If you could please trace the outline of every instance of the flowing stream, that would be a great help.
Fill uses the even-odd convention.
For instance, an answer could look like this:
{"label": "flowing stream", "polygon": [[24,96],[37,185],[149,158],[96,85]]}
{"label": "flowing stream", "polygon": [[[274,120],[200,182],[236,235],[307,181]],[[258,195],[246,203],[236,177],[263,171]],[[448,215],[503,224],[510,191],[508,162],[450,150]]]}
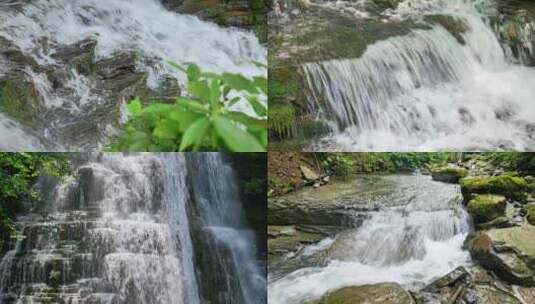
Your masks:
{"label": "flowing stream", "polygon": [[[119,54],[136,53],[136,70],[147,73],[146,79],[142,80],[149,89],[158,90],[164,80],[170,77],[178,80],[184,90],[186,78],[184,74],[164,64],[165,59],[181,63],[196,63],[209,72],[234,72],[249,76],[266,75],[265,69],[257,66],[255,62],[266,63],[267,52],[252,32],[234,28],[225,29],[209,22],[202,21],[196,17],[169,11],[157,0],[68,0],[40,0],[24,1],[0,2],[0,37],[14,44],[28,58],[18,63],[17,69],[37,92],[43,111],[49,111],[57,115],[47,115],[46,127],[40,134],[44,139],[56,143],[46,149],[61,150],[61,145],[69,146],[71,150],[93,149],[104,143],[105,137],[114,134],[114,123],[104,120],[85,117],[110,103],[109,91],[124,90],[120,86],[128,80],[119,81],[118,87],[108,88],[86,72],[92,61],[112,59],[111,65],[122,62]],[[92,123],[98,126],[99,139],[97,143],[80,143],[58,132],[83,119],[95,119]],[[90,60],[75,68],[61,60],[65,55],[70,56],[73,52],[64,52],[65,47],[73,45],[81,41],[95,41],[95,53],[89,52],[91,43],[83,45],[80,50],[90,55]],[[0,59],[0,78],[13,69],[12,64],[21,57],[11,56],[17,58]],[[24,145],[31,149],[39,149],[39,145],[26,145],[23,137],[22,144],[9,142],[0,144],[0,148],[7,149]],[[235,108],[244,111],[252,111],[245,102]],[[115,104],[121,101],[113,100]],[[84,128],[77,130],[83,132]]]}
{"label": "flowing stream", "polygon": [[[232,171],[219,154],[188,156],[181,154],[109,154],[72,156],[79,178],[70,178],[53,188],[53,201],[46,211],[22,216],[17,221],[21,236],[12,250],[7,253],[0,262],[0,303],[127,303],[131,304],[206,303],[262,303],[266,286],[252,285],[261,273],[254,248],[255,237],[246,238],[235,227],[248,231],[247,223],[239,217],[220,222],[216,228],[203,219],[220,219],[219,210],[225,210],[230,217],[239,215],[241,207]],[[226,173],[213,175],[213,179],[203,180],[205,186],[227,190],[217,200],[197,201],[197,187],[194,180],[218,170],[215,165],[223,167]],[[221,239],[226,252],[235,259],[230,261],[210,247],[198,247],[204,241],[201,236],[192,232],[197,227],[214,230],[214,235]],[[227,278],[236,273],[241,273],[230,285],[211,285],[211,293],[205,293],[201,286],[206,284],[204,269],[214,269],[213,276]],[[191,170],[187,169],[196,158],[213,160]],[[229,301],[211,301],[213,293]],[[191,209],[198,209],[201,220],[192,215]],[[246,264],[247,274],[237,267]],[[200,260],[200,256],[212,256],[212,259]]]}
{"label": "flowing stream", "polygon": [[462,207],[460,190],[458,185],[435,182],[428,176],[414,175],[396,175],[392,176],[359,177],[365,179],[376,179],[371,183],[365,183],[370,187],[354,194],[355,202],[379,189],[371,189],[375,186],[383,188],[369,199],[371,204],[377,205],[379,211],[370,211],[367,218],[359,228],[338,233],[335,237],[325,239],[317,244],[305,247],[294,256],[288,256],[287,264],[300,259],[303,267],[289,273],[281,273],[276,269],[270,269],[269,284],[269,303],[275,304],[290,303],[303,303],[320,298],[329,291],[344,287],[387,282],[397,282],[410,289],[417,289],[450,272],[456,267],[470,263],[469,253],[462,249],[462,245],[471,228],[468,215]]}
{"label": "flowing stream", "polygon": [[[319,150],[374,151],[474,150],[503,149],[529,150],[535,147],[534,127],[535,115],[535,70],[522,64],[527,55],[533,56],[533,47],[535,40],[535,24],[526,22],[515,39],[524,44],[523,52],[515,57],[512,49],[500,40],[498,32],[488,19],[496,14],[494,6],[498,1],[453,0],[449,1],[434,0],[430,1],[408,0],[401,2],[397,9],[385,13],[392,20],[412,20],[428,28],[415,27],[410,34],[394,37],[369,45],[363,55],[359,58],[306,63],[303,67],[308,88],[309,107],[320,119],[330,121],[334,131],[329,135],[310,145],[309,149]],[[438,16],[450,21],[439,23],[427,22]]]}

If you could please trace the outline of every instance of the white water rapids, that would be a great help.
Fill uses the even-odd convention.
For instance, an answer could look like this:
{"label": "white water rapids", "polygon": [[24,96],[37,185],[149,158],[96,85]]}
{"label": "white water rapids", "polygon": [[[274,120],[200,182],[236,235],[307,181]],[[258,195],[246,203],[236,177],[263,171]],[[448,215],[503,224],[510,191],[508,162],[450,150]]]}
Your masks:
{"label": "white water rapids", "polygon": [[[205,71],[238,73],[248,76],[266,75],[266,70],[256,65],[255,62],[266,63],[267,51],[259,42],[253,33],[234,28],[223,28],[209,22],[202,21],[194,16],[176,13],[165,9],[159,0],[34,0],[0,3],[0,35],[12,42],[28,55],[35,59],[40,66],[50,66],[63,69],[54,57],[58,47],[69,45],[90,38],[97,41],[95,59],[109,58],[120,52],[134,51],[142,57],[137,64],[139,70],[148,72],[147,84],[151,88],[156,89],[166,75],[171,75],[179,80],[183,88],[187,82],[184,74],[164,64],[164,60],[170,60],[181,64],[196,63]],[[32,82],[41,97],[46,108],[65,111],[66,116],[74,116],[99,106],[103,103],[95,84],[87,77],[72,70],[64,81],[71,92],[58,91],[54,89],[49,76],[44,73],[27,69],[25,73],[28,80]],[[20,143],[16,142],[0,143],[0,148],[4,150],[42,150],[39,144],[31,145],[22,138]],[[67,118],[56,121],[47,121],[50,130],[61,129],[70,123]],[[236,110],[253,112],[246,102],[236,105]],[[111,125],[98,127],[105,133],[115,134]],[[8,68],[9,62],[0,62],[0,76]],[[64,148],[52,146],[47,149],[60,150]],[[43,132],[42,136],[46,137],[48,132]],[[77,151],[81,147],[71,147]],[[15,131],[24,134],[24,130]]]}
{"label": "white water rapids", "polygon": [[[421,20],[427,16],[436,15],[448,16],[459,24],[461,41],[440,25],[432,25],[430,29],[414,29],[409,35],[394,37],[372,44],[360,58],[308,63],[303,66],[309,90],[308,97],[310,108],[320,119],[330,121],[334,128],[333,133],[310,145],[309,150],[368,151],[493,150],[500,149],[531,150],[535,148],[535,69],[514,63],[510,50],[502,45],[487,21],[482,8],[476,9],[476,4],[481,5],[480,1],[459,0],[453,1],[422,1],[408,0],[402,2],[396,11],[390,13],[401,19],[411,18]],[[482,2],[489,6],[493,1]]]}
{"label": "white water rapids", "polygon": [[380,177],[386,181],[395,185],[391,194],[380,194],[370,200],[376,201],[380,208],[378,212],[371,212],[369,217],[359,228],[338,233],[334,239],[328,238],[317,244],[306,247],[295,256],[286,258],[298,259],[316,255],[323,257],[325,263],[312,264],[280,277],[272,277],[268,286],[269,304],[309,303],[307,301],[317,300],[330,291],[344,287],[387,282],[397,282],[408,288],[418,289],[459,266],[468,264],[470,260],[468,252],[462,249],[463,242],[470,230],[469,218],[462,206],[459,186],[431,181],[429,176],[400,176]]}

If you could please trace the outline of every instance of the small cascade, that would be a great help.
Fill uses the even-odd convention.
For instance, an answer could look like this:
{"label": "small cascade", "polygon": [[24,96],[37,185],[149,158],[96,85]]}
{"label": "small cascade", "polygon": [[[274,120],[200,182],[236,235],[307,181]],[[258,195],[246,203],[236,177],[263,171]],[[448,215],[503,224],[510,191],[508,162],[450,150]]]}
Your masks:
{"label": "small cascade", "polygon": [[[310,150],[383,150],[394,151],[500,149],[528,150],[535,145],[532,122],[535,117],[535,109],[530,101],[534,98],[535,73],[532,69],[516,64],[519,55],[499,38],[489,23],[488,17],[481,12],[488,10],[489,2],[484,5],[476,1],[407,1],[401,3],[397,10],[388,13],[400,19],[417,20],[428,28],[415,28],[407,35],[392,37],[368,46],[366,52],[359,58],[306,63],[302,66],[308,88],[309,112],[316,113],[319,119],[335,122],[333,133],[311,145]],[[526,42],[533,37],[528,23],[520,34]]]}
{"label": "small cascade", "polygon": [[276,277],[269,283],[269,303],[277,304],[286,303],[303,303],[317,299],[328,292],[343,287],[388,282],[396,282],[413,289],[419,288],[459,266],[469,263],[469,254],[462,249],[462,245],[471,228],[468,214],[462,207],[459,186],[431,181],[430,177],[419,175],[407,176],[387,176],[381,178],[396,184],[390,195],[377,195],[375,199],[381,207],[381,202],[390,204],[376,212],[372,212],[359,228],[339,233],[334,239],[328,238],[318,244],[306,247],[298,253],[305,258],[312,255],[320,256],[323,262],[318,265],[312,265],[306,262],[302,268],[286,275],[282,278]]}
{"label": "small cascade", "polygon": [[[59,144],[46,150],[62,150],[63,145],[72,150],[92,150],[106,144],[106,139],[115,134],[124,114],[124,104],[137,96],[158,100],[178,97],[186,88],[186,75],[165,64],[166,59],[182,64],[196,63],[205,71],[239,73],[249,77],[266,74],[265,69],[258,66],[254,62],[266,62],[267,52],[253,33],[234,28],[223,28],[209,22],[202,21],[196,17],[167,10],[158,0],[121,0],[113,1],[91,0],[35,0],[0,4],[0,92],[5,87],[32,93],[9,96],[11,102],[17,102],[28,109],[20,113],[15,109],[3,109],[10,116],[20,118],[21,123],[31,128],[44,140]],[[9,145],[18,150],[24,150],[34,147],[26,143],[25,136],[18,140],[10,138]],[[235,104],[235,110],[252,111],[246,103]],[[4,124],[5,118],[0,115],[0,124]]]}
{"label": "small cascade", "polygon": [[199,173],[191,178],[194,195],[195,207],[194,214],[200,217],[200,221],[194,226],[201,236],[193,242],[197,242],[196,253],[198,248],[209,248],[210,256],[206,256],[207,263],[201,269],[201,273],[207,274],[202,277],[204,288],[209,290],[203,293],[208,296],[207,301],[215,303],[265,303],[266,297],[266,287],[265,272],[260,266],[255,249],[249,245],[256,243],[255,235],[248,225],[243,213],[233,169],[224,160],[221,154],[215,153],[204,153],[202,154],[188,155],[189,170],[199,170]]}

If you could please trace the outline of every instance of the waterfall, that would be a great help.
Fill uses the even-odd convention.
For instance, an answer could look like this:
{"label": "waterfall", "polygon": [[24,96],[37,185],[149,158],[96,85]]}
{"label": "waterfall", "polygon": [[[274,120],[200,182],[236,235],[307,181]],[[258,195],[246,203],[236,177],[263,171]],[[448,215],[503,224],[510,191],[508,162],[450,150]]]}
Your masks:
{"label": "waterfall", "polygon": [[469,264],[469,254],[461,248],[470,228],[469,216],[462,206],[459,186],[432,181],[428,176],[417,175],[413,176],[402,176],[386,176],[380,178],[396,183],[395,187],[389,190],[391,194],[378,194],[371,200],[376,200],[381,207],[379,211],[371,213],[359,228],[339,233],[334,239],[328,238],[316,245],[305,247],[301,254],[307,256],[317,254],[323,257],[325,262],[315,265],[306,262],[302,268],[279,278],[271,279],[269,285],[269,303],[277,304],[286,303],[302,303],[318,299],[329,291],[348,286],[390,282],[397,282],[407,287],[416,289],[449,272],[458,266]]}
{"label": "waterfall", "polygon": [[392,37],[368,46],[366,52],[359,58],[307,63],[302,66],[308,88],[309,112],[316,113],[320,119],[334,121],[338,127],[331,135],[311,145],[310,149],[321,150],[386,150],[390,151],[511,149],[528,150],[535,144],[532,121],[535,117],[535,108],[531,101],[534,97],[535,73],[534,69],[514,64],[510,49],[502,45],[484,15],[475,8],[471,1],[403,1],[394,13],[403,18],[423,20],[441,15],[451,19],[456,26],[455,30],[447,29],[443,26],[424,22],[430,29],[413,29],[409,35]]}
{"label": "waterfall", "polygon": [[[212,285],[223,287],[212,294],[211,302],[224,303],[265,303],[266,286],[265,273],[260,267],[254,248],[249,245],[256,243],[254,233],[249,227],[243,213],[233,171],[231,167],[224,160],[221,154],[217,153],[188,154],[189,171],[200,171],[192,179],[193,192],[200,223],[197,229],[205,237],[201,238],[201,246],[207,246],[212,254],[207,273],[202,279],[209,289]],[[222,268],[223,272],[213,271]]]}
{"label": "waterfall", "polygon": [[[68,146],[69,150],[94,149],[105,144],[105,139],[117,132],[116,128],[120,120],[120,112],[126,108],[119,105],[138,94],[149,91],[159,92],[169,79],[177,79],[184,93],[186,86],[186,75],[164,64],[165,59],[182,64],[197,63],[204,71],[239,73],[250,77],[266,74],[266,69],[258,66],[255,62],[266,62],[267,52],[252,32],[234,28],[222,28],[213,23],[202,21],[196,17],[169,11],[157,0],[34,0],[0,4],[0,41],[11,45],[6,60],[0,55],[0,83],[4,75],[8,80],[16,73],[18,82],[23,77],[26,90],[37,93],[34,102],[39,105],[28,104],[39,109],[37,121],[43,124],[45,128],[34,128],[41,132],[39,136],[58,145],[47,148],[54,150],[65,150],[60,145]],[[69,133],[87,132],[93,128],[96,139],[80,142]],[[28,149],[34,147],[22,141],[18,143],[14,140],[5,148]],[[234,110],[254,112],[245,101],[234,105]],[[92,126],[77,126],[82,120],[92,120]],[[104,61],[103,71],[95,71],[98,62]],[[101,111],[114,113],[114,117],[108,120]],[[119,82],[107,79],[119,76]],[[0,123],[4,124],[5,117],[0,117]]]}
{"label": "waterfall", "polygon": [[[241,206],[231,168],[226,165],[221,169],[211,167],[222,163],[218,154],[187,156],[178,153],[138,154],[105,153],[101,154],[73,154],[73,164],[77,173],[53,187],[54,198],[46,210],[18,217],[17,222],[21,236],[12,250],[7,253],[0,262],[0,303],[23,303],[47,301],[61,303],[161,304],[202,303],[210,295],[203,294],[204,278],[197,275],[206,262],[201,256],[223,257],[221,252],[213,251],[201,252],[201,248],[195,247],[196,235],[192,229],[200,222],[230,254],[232,261],[223,260],[213,266],[214,274],[237,274],[236,278],[229,278],[238,289],[243,301],[234,303],[259,303],[261,287],[252,284],[262,284],[262,273],[256,265],[253,237],[244,221],[239,216]],[[196,186],[188,182],[208,175],[212,178],[203,181],[204,186],[217,192],[205,197],[211,201],[198,201],[204,194],[195,194]],[[195,168],[195,158],[213,160]],[[192,209],[199,210],[201,221],[190,214]],[[225,293],[228,286],[212,286]],[[248,283],[245,279],[257,279]],[[223,211],[228,217],[220,216]],[[208,210],[214,213],[204,215]]]}

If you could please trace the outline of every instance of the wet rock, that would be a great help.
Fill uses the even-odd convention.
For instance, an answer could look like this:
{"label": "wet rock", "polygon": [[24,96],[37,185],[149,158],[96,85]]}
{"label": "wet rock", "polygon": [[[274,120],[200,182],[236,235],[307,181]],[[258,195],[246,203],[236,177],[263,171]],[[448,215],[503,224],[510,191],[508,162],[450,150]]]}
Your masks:
{"label": "wet rock", "polygon": [[95,56],[95,51],[97,43],[96,39],[89,38],[80,41],[74,44],[65,46],[59,46],[57,49],[56,47],[54,53],[50,55],[53,58],[66,63],[75,69],[80,73],[86,75],[91,73],[94,60]]}
{"label": "wet rock", "polygon": [[476,195],[467,203],[467,210],[472,216],[476,224],[488,222],[496,219],[505,215],[506,205],[507,207],[506,199],[504,196],[496,195]]}
{"label": "wet rock", "polygon": [[311,169],[309,168],[305,165],[301,165],[300,168],[304,178],[309,181],[314,181],[319,179],[320,177],[318,174]]}
{"label": "wet rock", "polygon": [[433,180],[451,183],[457,183],[460,179],[466,177],[469,171],[464,168],[453,166],[447,166],[445,167],[431,168],[431,173]]}
{"label": "wet rock", "polygon": [[453,286],[459,282],[465,281],[468,279],[469,275],[468,271],[464,267],[460,266],[455,269],[446,275],[434,281],[423,289],[423,291],[428,292],[437,292],[441,289],[446,287]]}
{"label": "wet rock", "polygon": [[294,226],[268,226],[268,246],[270,255],[279,255],[297,251],[301,246],[316,243],[326,237],[326,235],[322,233],[314,233],[301,231]]}
{"label": "wet rock", "polygon": [[362,217],[359,218],[359,215],[338,205],[333,203],[321,202],[317,203],[303,202],[299,202],[287,199],[283,197],[269,199],[268,208],[268,224],[275,225],[309,224],[312,225],[333,225],[351,227],[358,225],[362,221]]}
{"label": "wet rock", "polygon": [[460,180],[461,189],[465,202],[467,202],[474,197],[475,194],[493,194],[502,195],[509,199],[524,202],[526,199],[526,190],[527,184],[524,178],[510,175],[500,175],[502,176],[488,177],[467,177]]}
{"label": "wet rock", "polygon": [[[253,8],[250,7],[249,1],[243,0],[226,1],[218,0],[206,0],[202,1],[194,0],[163,0],[162,2],[168,9],[182,13],[195,15],[204,20],[209,20],[223,26],[233,26],[251,29],[255,25],[253,16],[254,16]],[[260,3],[264,1],[256,1]]]}
{"label": "wet rock", "polygon": [[414,301],[409,293],[398,284],[392,283],[380,283],[380,284],[356,286],[352,287],[346,287],[329,293],[320,300],[319,304],[346,304],[363,303],[376,304],[413,304]]}
{"label": "wet rock", "polygon": [[535,247],[535,228],[526,226],[501,229],[494,229],[487,232],[480,232],[475,234],[468,242],[468,247],[472,257],[476,261],[483,267],[492,272],[505,281],[514,284],[526,286],[535,286],[535,273],[534,269]]}

